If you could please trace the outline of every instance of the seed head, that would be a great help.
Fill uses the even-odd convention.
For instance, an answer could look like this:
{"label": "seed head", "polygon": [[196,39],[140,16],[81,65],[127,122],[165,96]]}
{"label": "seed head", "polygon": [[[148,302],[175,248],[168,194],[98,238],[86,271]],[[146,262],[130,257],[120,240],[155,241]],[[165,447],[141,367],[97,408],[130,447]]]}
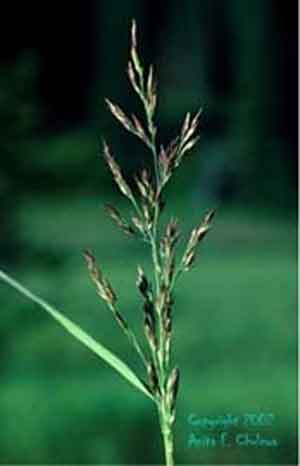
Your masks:
{"label": "seed head", "polygon": [[154,394],[155,393],[160,393],[159,382],[156,370],[153,361],[151,361],[148,365],[147,369],[150,386]]}
{"label": "seed head", "polygon": [[210,224],[214,217],[216,212],[216,209],[212,209],[205,215],[204,220],[204,224],[208,225],[209,224]]}
{"label": "seed head", "polygon": [[191,270],[190,269],[193,264],[195,259],[196,253],[193,249],[186,254],[184,255],[183,260],[183,266],[185,271]]}
{"label": "seed head", "polygon": [[167,335],[171,334],[172,330],[172,319],[170,318],[166,318],[164,321],[164,330]]}
{"label": "seed head", "polygon": [[106,97],[105,101],[110,111],[113,115],[122,125],[122,126],[130,132],[134,132],[134,128],[130,120],[119,106],[113,103],[107,98]]}
{"label": "seed head", "polygon": [[153,77],[154,73],[153,72],[153,65],[150,65],[149,70],[147,82],[147,93],[148,99],[150,102],[153,89],[154,80]]}
{"label": "seed head", "polygon": [[211,209],[205,216],[203,220],[198,227],[193,229],[188,242],[187,247],[182,259],[182,264],[185,271],[189,270],[194,262],[196,254],[196,249],[198,245],[205,237],[211,227],[210,223],[215,215],[216,209]]}
{"label": "seed head", "polygon": [[210,226],[201,224],[198,228],[197,231],[197,242],[199,243],[206,235],[210,228]]}
{"label": "seed head", "polygon": [[117,298],[115,293],[111,285],[108,280],[104,278],[98,266],[97,266],[95,257],[89,249],[84,252],[84,257],[86,261],[90,276],[93,282],[95,283],[98,295],[112,308],[113,308],[116,302]]}
{"label": "seed head", "polygon": [[179,385],[179,381],[180,375],[179,370],[176,366],[172,371],[168,380],[167,385],[167,393],[169,404],[171,411],[174,411],[176,403],[177,396],[178,394]]}
{"label": "seed head", "polygon": [[155,201],[155,194],[153,186],[152,186],[150,174],[148,170],[144,168],[141,172],[140,177],[135,176],[135,180],[138,188],[143,198],[148,201],[149,204],[153,205]]}
{"label": "seed head", "polygon": [[177,235],[178,231],[178,230],[171,231],[172,226],[170,226],[170,222],[167,226],[166,231],[160,242],[160,250],[161,256],[164,260],[165,262],[169,260],[179,235]]}
{"label": "seed head", "polygon": [[132,63],[129,59],[128,65],[127,72],[129,80],[132,86],[136,93],[140,95],[141,94],[141,90],[138,84],[136,77],[136,73],[134,70],[134,68]]}
{"label": "seed head", "polygon": [[143,69],[140,62],[137,52],[137,29],[135,20],[132,21],[131,34],[131,57],[134,69],[138,75],[141,83],[142,79],[143,81]]}
{"label": "seed head", "polygon": [[149,290],[150,286],[148,281],[144,273],[143,269],[139,266],[138,267],[138,275],[136,283],[137,287],[143,296],[147,299],[148,299],[149,294]]}
{"label": "seed head", "polygon": [[145,130],[142,125],[142,124],[134,114],[132,114],[132,118],[134,125],[134,126],[131,131],[132,132],[142,140],[148,147],[151,146],[151,142],[150,142]]}
{"label": "seed head", "polygon": [[86,250],[85,252],[84,250],[84,257],[86,261],[88,269],[89,272],[92,279],[96,284],[102,280],[102,274],[100,270],[97,266],[95,257],[90,250]]}
{"label": "seed head", "polygon": [[168,240],[170,244],[171,249],[173,249],[179,238],[180,234],[178,223],[178,219],[174,218],[171,218],[171,219],[167,226],[166,231],[166,237]]}
{"label": "seed head", "polygon": [[188,142],[187,143],[182,149],[180,155],[181,158],[186,152],[191,150],[196,144],[200,138],[200,136],[198,136],[192,139]]}
{"label": "seed head", "polygon": [[107,145],[105,141],[103,143],[103,154],[106,161],[113,175],[113,177],[121,192],[127,197],[134,202],[134,198],[131,190],[129,186],[126,182],[122,174],[121,170],[119,166],[112,156],[110,152],[109,146]]}
{"label": "seed head", "polygon": [[137,46],[136,29],[137,31],[136,23],[135,19],[132,20],[131,33],[131,46],[134,48],[138,47]]}
{"label": "seed head", "polygon": [[146,314],[144,320],[144,328],[146,337],[150,347],[154,353],[158,349],[158,344],[155,332],[154,324],[150,314]]}
{"label": "seed head", "polygon": [[186,134],[189,127],[190,122],[190,118],[191,116],[189,111],[188,113],[187,113],[182,126],[181,133],[181,137],[184,138]]}
{"label": "seed head", "polygon": [[157,84],[154,78],[154,76],[153,65],[150,65],[147,81],[147,98],[149,110],[151,114],[151,116],[154,112],[156,107],[157,101]]}
{"label": "seed head", "polygon": [[100,289],[99,288],[98,293],[105,301],[113,307],[116,301],[116,296],[114,291],[109,281],[105,278],[103,278],[102,281],[102,289]]}
{"label": "seed head", "polygon": [[154,330],[155,330],[155,312],[153,302],[148,299],[146,299],[143,306],[143,310],[146,317],[149,316],[150,320],[151,318],[151,323]]}
{"label": "seed head", "polygon": [[144,219],[145,223],[144,223],[146,231],[150,231],[153,225],[154,217],[154,209],[150,206],[144,201],[142,203],[142,208],[144,216]]}

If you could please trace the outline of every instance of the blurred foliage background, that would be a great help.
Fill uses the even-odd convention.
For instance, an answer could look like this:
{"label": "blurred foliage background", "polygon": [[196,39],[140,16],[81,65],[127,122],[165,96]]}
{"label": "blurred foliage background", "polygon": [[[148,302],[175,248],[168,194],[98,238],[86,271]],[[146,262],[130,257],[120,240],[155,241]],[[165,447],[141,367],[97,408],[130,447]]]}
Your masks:
{"label": "blurred foliage background", "polygon": [[[297,62],[297,3],[262,0],[141,1],[92,0],[75,2],[9,2],[3,12],[0,85],[1,153],[0,194],[1,266],[63,311],[141,372],[141,367],[91,285],[82,258],[83,248],[92,247],[119,294],[122,308],[138,332],[142,332],[142,310],[135,288],[136,263],[150,265],[148,252],[144,247],[123,237],[103,214],[102,203],[109,201],[128,209],[114,187],[111,178],[98,153],[98,137],[106,136],[130,181],[149,156],[140,144],[116,125],[103,104],[106,95],[124,107],[139,111],[138,103],[129,88],[125,71],[128,53],[130,19],[136,17],[142,53],[146,63],[154,63],[159,75],[159,102],[160,140],[165,142],[175,135],[186,111],[204,107],[200,144],[176,175],[168,194],[165,220],[171,213],[179,217],[185,237],[209,207],[219,206],[215,225],[200,254],[197,268],[183,279],[176,293],[175,354],[182,371],[176,435],[178,463],[287,464],[296,462],[296,322]],[[163,450],[151,404],[62,331],[49,317],[1,284],[1,333],[0,462],[25,464],[160,463]],[[268,411],[276,416],[272,427],[259,429],[263,437],[276,437],[279,447],[188,448],[189,433],[188,415],[214,416]]]}

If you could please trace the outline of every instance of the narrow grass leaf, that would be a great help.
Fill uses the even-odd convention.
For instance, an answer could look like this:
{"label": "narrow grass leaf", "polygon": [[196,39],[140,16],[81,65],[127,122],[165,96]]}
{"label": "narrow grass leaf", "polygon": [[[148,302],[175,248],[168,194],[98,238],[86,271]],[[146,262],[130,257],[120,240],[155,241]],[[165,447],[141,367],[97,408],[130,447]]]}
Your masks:
{"label": "narrow grass leaf", "polygon": [[53,318],[63,326],[67,332],[68,332],[118,372],[124,378],[134,386],[150,398],[153,399],[153,396],[143,383],[126,364],[110,351],[99,343],[76,324],[66,317],[56,309],[46,302],[32,293],[18,282],[6,274],[2,271],[0,271],[0,279],[7,283],[29,299],[37,304],[50,314]]}

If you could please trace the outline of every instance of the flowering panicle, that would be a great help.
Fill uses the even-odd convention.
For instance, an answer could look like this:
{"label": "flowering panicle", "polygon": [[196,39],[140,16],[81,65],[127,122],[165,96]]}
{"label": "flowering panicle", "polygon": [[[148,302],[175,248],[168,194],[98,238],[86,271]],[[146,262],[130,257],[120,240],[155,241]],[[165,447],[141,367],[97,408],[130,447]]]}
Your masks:
{"label": "flowering panicle", "polygon": [[150,150],[153,161],[154,175],[152,179],[149,169],[143,169],[135,179],[135,195],[125,179],[120,167],[112,155],[108,144],[103,141],[103,156],[121,193],[131,202],[134,212],[130,214],[132,224],[125,220],[117,208],[110,204],[106,204],[106,210],[117,227],[127,234],[136,238],[140,236],[150,247],[153,266],[153,276],[150,281],[142,267],[138,267],[136,285],[142,298],[143,322],[147,352],[141,346],[135,333],[118,309],[119,301],[110,281],[106,278],[97,264],[95,257],[89,249],[83,252],[89,274],[97,293],[106,304],[123,332],[141,360],[146,371],[147,383],[134,372],[123,360],[97,341],[74,322],[5,273],[0,269],[0,279],[41,307],[69,333],[121,375],[124,379],[154,402],[158,412],[166,459],[166,466],[174,466],[174,453],[173,430],[175,420],[180,374],[179,369],[172,364],[171,346],[173,329],[174,287],[179,276],[190,269],[194,261],[198,245],[205,237],[210,228],[216,210],[210,210],[199,225],[192,230],[180,263],[176,262],[176,250],[180,236],[180,232],[177,219],[171,217],[162,234],[159,228],[159,223],[164,205],[162,194],[164,187],[183,159],[185,154],[195,146],[199,137],[197,133],[201,111],[192,116],[190,112],[186,114],[178,135],[166,146],[157,144],[157,127],[154,120],[157,103],[157,85],[153,65],[145,72],[137,50],[137,34],[135,21],[132,21],[130,56],[127,70],[130,83],[142,102],[145,118],[144,124],[134,113],[129,118],[119,106],[106,99],[106,103],[111,113],[125,129],[143,141]]}
{"label": "flowering panicle", "polygon": [[98,294],[104,299],[114,313],[115,317],[142,359],[146,368],[150,391],[158,407],[162,431],[167,454],[167,466],[173,466],[173,450],[172,429],[176,414],[176,403],[179,385],[179,369],[171,367],[172,354],[174,299],[173,289],[178,278],[182,273],[189,270],[194,262],[198,247],[210,229],[215,210],[209,211],[199,225],[193,229],[187,242],[181,261],[177,261],[177,248],[181,234],[177,218],[171,217],[161,234],[158,227],[161,214],[165,204],[162,195],[165,186],[183,160],[185,155],[193,149],[199,139],[198,131],[201,109],[194,116],[189,112],[185,115],[178,134],[167,144],[157,144],[157,128],[154,121],[155,112],[157,107],[157,85],[153,64],[146,73],[137,49],[137,33],[135,21],[132,21],[130,55],[127,71],[130,84],[142,103],[145,117],[143,122],[136,114],[127,115],[120,106],[105,98],[108,108],[117,121],[129,132],[142,140],[149,149],[153,158],[154,177],[149,169],[144,168],[134,176],[134,192],[125,179],[118,164],[112,156],[108,145],[104,142],[104,157],[122,194],[128,198],[134,208],[134,212],[131,216],[131,223],[125,220],[117,208],[107,203],[106,209],[116,226],[128,235],[135,237],[139,236],[150,245],[153,264],[153,286],[142,267],[138,265],[136,285],[142,299],[143,327],[148,353],[145,355],[131,329],[116,309],[116,295],[108,281],[97,268],[94,256],[88,250],[85,255],[91,277],[96,285]]}

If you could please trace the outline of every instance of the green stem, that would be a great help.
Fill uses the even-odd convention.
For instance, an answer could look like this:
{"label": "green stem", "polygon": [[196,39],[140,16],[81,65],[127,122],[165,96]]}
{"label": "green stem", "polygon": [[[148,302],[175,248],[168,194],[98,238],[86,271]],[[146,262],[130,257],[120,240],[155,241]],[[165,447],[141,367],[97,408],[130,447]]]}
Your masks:
{"label": "green stem", "polygon": [[173,466],[174,464],[174,456],[173,437],[172,431],[171,429],[167,430],[169,431],[163,432],[163,439],[164,443],[165,455],[166,466]]}
{"label": "green stem", "polygon": [[[156,308],[158,319],[158,331],[159,343],[158,354],[153,355],[157,365],[157,372],[160,389],[160,395],[157,401],[160,424],[164,448],[166,466],[174,466],[174,446],[172,426],[173,422],[169,404],[167,398],[166,383],[169,366],[166,357],[165,344],[164,337],[165,335],[163,327],[163,317],[161,309]],[[158,200],[157,198],[154,207],[154,216],[152,230],[149,235],[152,252],[152,257],[154,268],[154,273],[156,288],[156,298],[158,298],[160,292],[161,266],[158,251],[158,233],[159,209]],[[158,162],[158,155],[156,147],[156,129],[153,120],[153,115],[149,109],[146,96],[144,96],[143,101],[146,114],[149,132],[151,137],[150,148],[153,155],[156,183],[156,193],[159,193],[162,188]]]}
{"label": "green stem", "polygon": [[170,414],[166,408],[166,404],[163,398],[161,402],[160,413],[160,418],[161,430],[164,448],[166,466],[174,466],[174,442],[172,429],[170,423]]}

